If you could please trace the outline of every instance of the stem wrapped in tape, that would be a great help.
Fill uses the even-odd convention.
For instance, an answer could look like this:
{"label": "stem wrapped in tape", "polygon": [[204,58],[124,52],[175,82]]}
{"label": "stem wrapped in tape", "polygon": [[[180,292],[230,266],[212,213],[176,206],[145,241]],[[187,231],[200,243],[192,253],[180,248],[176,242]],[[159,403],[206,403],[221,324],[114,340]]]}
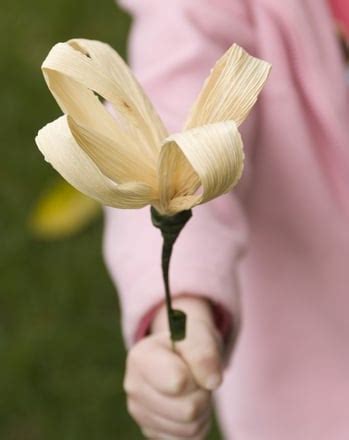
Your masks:
{"label": "stem wrapped in tape", "polygon": [[188,210],[182,211],[172,216],[161,215],[154,207],[151,207],[151,217],[153,225],[159,229],[163,237],[162,260],[162,270],[165,289],[165,295],[167,312],[171,339],[173,342],[182,340],[185,338],[186,330],[186,316],[184,312],[180,310],[176,310],[172,308],[171,294],[169,280],[169,267],[174,244],[181,231],[192,215],[192,211]]}

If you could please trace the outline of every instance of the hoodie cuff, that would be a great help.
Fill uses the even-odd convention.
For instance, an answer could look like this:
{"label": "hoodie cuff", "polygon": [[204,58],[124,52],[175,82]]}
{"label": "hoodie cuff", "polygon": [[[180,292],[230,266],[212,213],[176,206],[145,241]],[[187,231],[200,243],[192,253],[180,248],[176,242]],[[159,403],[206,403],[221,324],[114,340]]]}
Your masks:
{"label": "hoodie cuff", "polygon": [[[227,346],[231,338],[231,335],[233,331],[233,318],[231,312],[225,308],[222,304],[211,299],[211,298],[203,297],[210,304],[215,325],[220,334],[221,334],[224,346]],[[163,300],[161,302],[152,307],[143,317],[140,322],[135,333],[134,338],[134,342],[137,342],[150,334],[150,330],[151,324],[158,311],[163,304]]]}

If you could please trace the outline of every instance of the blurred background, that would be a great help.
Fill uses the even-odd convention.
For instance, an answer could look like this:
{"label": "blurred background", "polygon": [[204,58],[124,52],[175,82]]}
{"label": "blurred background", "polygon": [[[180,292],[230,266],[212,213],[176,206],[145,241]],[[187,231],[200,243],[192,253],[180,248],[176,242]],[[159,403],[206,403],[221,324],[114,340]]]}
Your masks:
{"label": "blurred background", "polygon": [[[122,384],[124,371],[125,353],[120,330],[120,319],[116,293],[103,265],[101,250],[103,218],[99,207],[76,193],[63,183],[51,167],[45,163],[34,142],[36,131],[61,113],[45,84],[40,71],[40,65],[54,43],[76,37],[96,39],[110,43],[122,56],[126,57],[127,36],[131,20],[112,0],[55,0],[0,0],[0,146],[1,150],[0,175],[0,440],[141,439],[140,432],[127,414]],[[215,427],[209,439],[221,438]]]}

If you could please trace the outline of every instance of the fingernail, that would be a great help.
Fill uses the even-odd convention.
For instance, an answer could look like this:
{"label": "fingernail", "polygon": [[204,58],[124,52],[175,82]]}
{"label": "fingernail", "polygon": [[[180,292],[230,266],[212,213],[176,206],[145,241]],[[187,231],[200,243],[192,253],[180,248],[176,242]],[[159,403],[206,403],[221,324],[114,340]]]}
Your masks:
{"label": "fingernail", "polygon": [[210,390],[213,390],[217,388],[221,383],[221,375],[215,373],[208,377],[206,381],[206,388]]}

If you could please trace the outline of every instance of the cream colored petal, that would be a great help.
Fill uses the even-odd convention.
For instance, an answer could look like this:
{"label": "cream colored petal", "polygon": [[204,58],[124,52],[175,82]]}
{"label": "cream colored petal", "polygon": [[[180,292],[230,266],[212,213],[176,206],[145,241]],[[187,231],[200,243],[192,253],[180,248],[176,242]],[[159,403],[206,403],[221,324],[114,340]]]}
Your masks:
{"label": "cream colored petal", "polygon": [[[125,62],[113,48],[107,44],[92,40],[80,39],[75,39],[68,42],[71,46],[76,48],[88,55],[111,77],[115,88],[119,90],[108,98],[114,105],[116,110],[120,112],[120,105],[122,110],[128,118],[135,119],[135,126],[141,128],[145,132],[150,132],[150,138],[158,153],[160,148],[160,144],[168,134],[166,129],[160,117],[157,113],[148,97],[128,66]],[[145,133],[142,133],[143,138]]]}
{"label": "cream colored petal", "polygon": [[[112,48],[106,44],[100,42],[81,39],[55,45],[50,52],[42,66],[44,75],[50,89],[64,112],[71,115],[79,125],[90,126],[96,131],[108,132],[111,138],[116,136],[125,146],[128,140],[131,144],[131,148],[136,155],[142,154],[146,163],[154,164],[157,159],[160,141],[164,139],[167,133],[160,119],[126,64]],[[117,114],[117,120],[110,125],[111,116],[106,117],[105,112],[101,112],[101,104],[93,92],[111,102]],[[97,120],[93,120],[98,111]]]}
{"label": "cream colored petal", "polygon": [[[231,121],[224,121],[195,128],[171,135],[163,143],[158,165],[160,200],[160,209],[163,213],[172,214],[181,210],[190,208],[198,204],[203,203],[231,190],[236,185],[242,174],[244,158],[243,146],[240,134],[235,123]],[[197,192],[201,185],[202,193]]]}
{"label": "cream colored petal", "polygon": [[40,130],[36,138],[36,142],[45,159],[73,186],[81,192],[103,204],[118,208],[140,208],[150,203],[153,197],[151,186],[136,182],[131,182],[119,185],[104,176],[101,171],[91,159],[80,147],[76,142],[70,131],[67,120],[67,116],[63,116],[48,124]]}
{"label": "cream colored petal", "polygon": [[125,183],[136,180],[147,184],[157,191],[158,182],[156,178],[147,172],[147,168],[139,166],[139,160],[134,161],[134,157],[124,152],[117,141],[94,131],[92,129],[80,126],[68,115],[67,119],[70,130],[76,142],[99,168],[103,174],[112,180],[116,183]]}
{"label": "cream colored petal", "polygon": [[251,56],[239,46],[234,44],[226,52],[215,64],[188,116],[187,120],[185,124],[185,128],[191,128],[206,124],[229,120],[233,120],[239,125],[244,121],[255,102],[266,81],[272,66],[267,62]]}

